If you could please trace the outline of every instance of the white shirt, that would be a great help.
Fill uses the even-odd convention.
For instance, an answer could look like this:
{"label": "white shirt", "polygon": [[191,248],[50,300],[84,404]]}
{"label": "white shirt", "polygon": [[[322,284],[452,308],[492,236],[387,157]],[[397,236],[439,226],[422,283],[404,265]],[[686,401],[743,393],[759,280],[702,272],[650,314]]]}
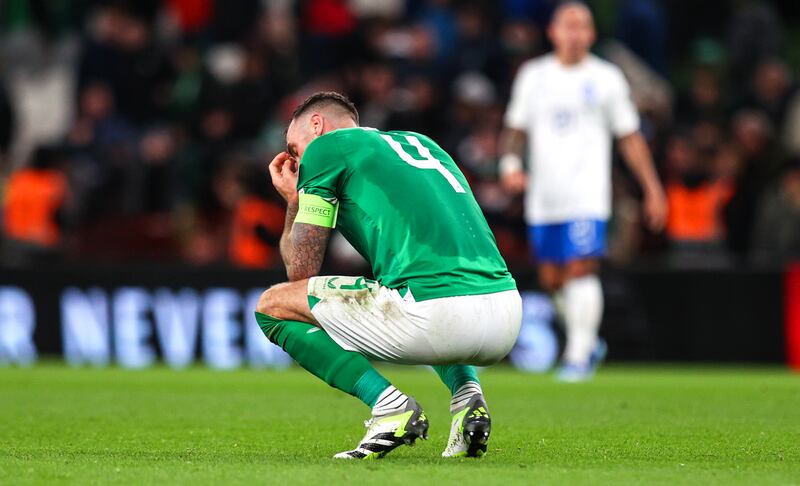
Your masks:
{"label": "white shirt", "polygon": [[612,137],[622,137],[633,133],[639,129],[639,116],[630,98],[628,85],[620,68],[591,54],[577,65],[564,66],[551,54],[526,62],[520,69],[514,82],[511,98],[505,116],[506,127],[526,131],[528,136],[529,156],[529,179],[525,202],[526,220],[528,224],[550,224],[582,219],[608,220],[611,214],[611,161]]}

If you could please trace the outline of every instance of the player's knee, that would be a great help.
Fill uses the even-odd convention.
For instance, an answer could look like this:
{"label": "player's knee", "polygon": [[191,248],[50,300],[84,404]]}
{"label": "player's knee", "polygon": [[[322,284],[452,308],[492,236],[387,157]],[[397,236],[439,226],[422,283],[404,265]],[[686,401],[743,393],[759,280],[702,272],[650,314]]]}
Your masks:
{"label": "player's knee", "polygon": [[560,287],[557,282],[551,279],[540,279],[540,286],[544,292],[548,293],[552,293],[558,291]]}
{"label": "player's knee", "polygon": [[280,299],[278,299],[278,295],[279,291],[278,286],[273,286],[264,291],[259,298],[256,307],[257,312],[280,319],[282,313],[280,307]]}
{"label": "player's knee", "polygon": [[271,315],[270,311],[271,309],[271,301],[270,288],[261,293],[256,306],[256,311],[262,314]]}
{"label": "player's knee", "polygon": [[571,280],[581,278],[596,273],[598,265],[596,261],[592,260],[576,260],[568,265],[566,269],[566,279]]}
{"label": "player's knee", "polygon": [[560,280],[557,275],[549,273],[543,273],[539,275],[539,282],[541,287],[543,291],[550,293],[555,292],[560,288],[561,284]]}

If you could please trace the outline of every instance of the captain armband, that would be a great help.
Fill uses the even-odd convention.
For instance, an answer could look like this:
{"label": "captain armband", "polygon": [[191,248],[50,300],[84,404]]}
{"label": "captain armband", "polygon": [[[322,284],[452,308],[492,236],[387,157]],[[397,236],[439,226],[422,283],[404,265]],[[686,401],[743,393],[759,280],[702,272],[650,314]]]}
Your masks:
{"label": "captain armband", "polygon": [[298,212],[294,222],[314,225],[329,228],[335,228],[338,213],[338,203],[335,199],[331,200],[312,194],[300,193],[298,203]]}

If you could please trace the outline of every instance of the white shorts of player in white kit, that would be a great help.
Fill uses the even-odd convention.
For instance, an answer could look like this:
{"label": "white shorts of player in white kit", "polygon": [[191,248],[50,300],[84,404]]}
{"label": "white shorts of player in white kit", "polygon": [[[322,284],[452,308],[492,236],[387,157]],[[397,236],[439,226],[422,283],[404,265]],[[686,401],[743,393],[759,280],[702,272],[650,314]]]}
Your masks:
{"label": "white shorts of player in white kit", "polygon": [[469,364],[482,366],[496,363],[507,355],[516,341],[520,329],[522,313],[521,297],[516,290],[485,294],[438,298],[417,302],[410,291],[403,292],[382,286],[376,282],[361,277],[328,276],[310,278],[308,284],[308,298],[312,313],[322,327],[335,342],[347,350],[358,352],[372,359],[405,364]]}

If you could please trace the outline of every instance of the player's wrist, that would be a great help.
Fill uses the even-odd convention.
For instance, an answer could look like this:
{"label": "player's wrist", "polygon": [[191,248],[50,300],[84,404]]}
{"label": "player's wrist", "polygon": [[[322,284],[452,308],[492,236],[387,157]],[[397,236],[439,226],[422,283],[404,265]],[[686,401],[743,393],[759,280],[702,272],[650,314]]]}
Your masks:
{"label": "player's wrist", "polygon": [[299,194],[297,190],[291,191],[280,191],[281,195],[288,205],[295,205],[295,206],[299,204]]}
{"label": "player's wrist", "polygon": [[523,161],[521,157],[514,153],[506,153],[499,159],[499,170],[501,177],[517,173],[523,171],[524,167]]}

